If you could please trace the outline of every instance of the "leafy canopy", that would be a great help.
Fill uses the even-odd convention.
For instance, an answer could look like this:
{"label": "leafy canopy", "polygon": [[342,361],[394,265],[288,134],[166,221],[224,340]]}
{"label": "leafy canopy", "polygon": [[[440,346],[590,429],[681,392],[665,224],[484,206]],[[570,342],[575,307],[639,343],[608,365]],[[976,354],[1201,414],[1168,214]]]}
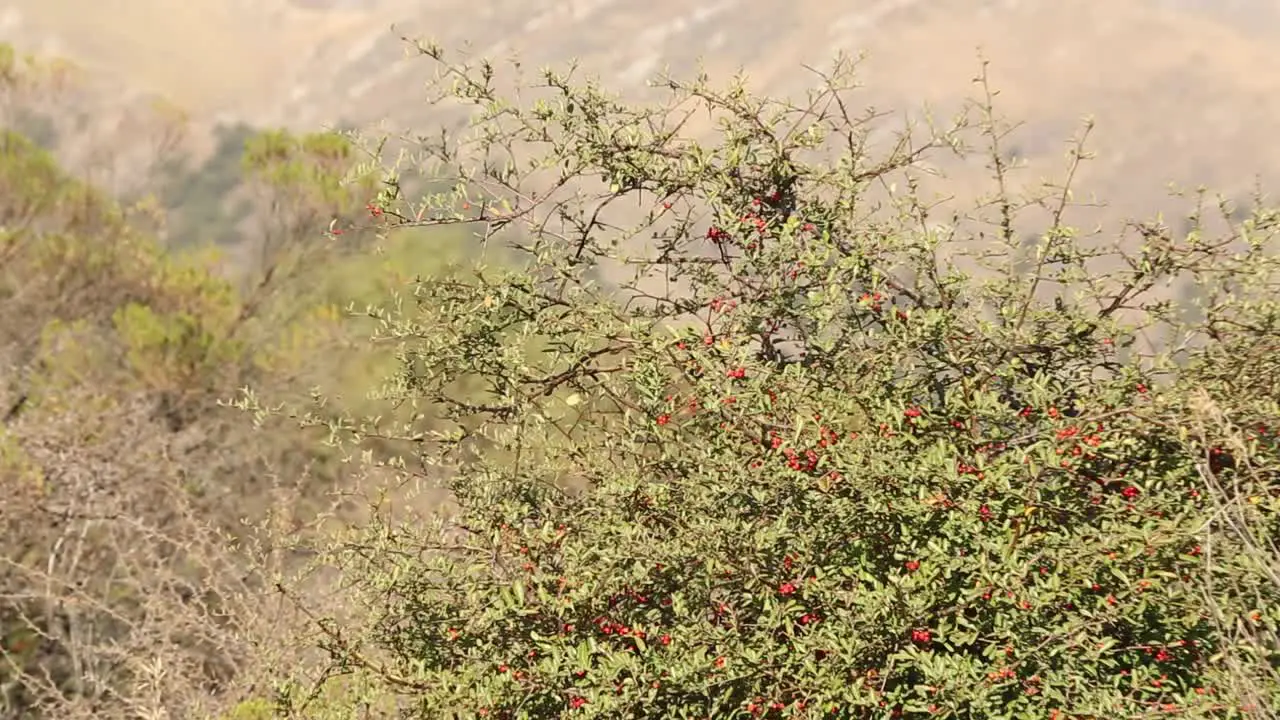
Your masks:
{"label": "leafy canopy", "polygon": [[[353,616],[318,623],[332,666],[411,717],[850,718],[1003,718],[1240,717],[1280,698],[1277,664],[1278,339],[1276,231],[1280,215],[1267,209],[1213,231],[1211,209],[1198,210],[1184,235],[1156,222],[1132,223],[1108,239],[1073,228],[1070,184],[1018,189],[1000,146],[1009,130],[986,98],[948,125],[911,128],[887,143],[873,115],[854,115],[850,64],[838,63],[801,105],[757,98],[743,86],[666,80],[667,103],[637,110],[572,75],[545,71],[531,97],[503,100],[494,66],[454,64],[435,46],[420,47],[440,68],[441,97],[474,109],[466,134],[446,136],[403,164],[462,179],[453,193],[417,202],[385,193],[375,211],[395,229],[457,223],[477,228],[477,244],[513,246],[528,262],[504,269],[479,260],[470,276],[424,279],[369,313],[400,360],[384,394],[415,414],[399,421],[313,415],[340,442],[390,436],[413,449],[384,461],[407,475],[443,481],[457,508],[443,520],[403,522],[396,507],[322,556],[344,572]],[[926,159],[949,153],[990,157],[994,195],[971,210],[929,198]],[[1170,302],[1174,283],[1195,287],[1195,313]],[[1088,159],[1082,137],[1068,155],[1067,179]],[[281,699],[290,712],[309,708],[300,685]]]}

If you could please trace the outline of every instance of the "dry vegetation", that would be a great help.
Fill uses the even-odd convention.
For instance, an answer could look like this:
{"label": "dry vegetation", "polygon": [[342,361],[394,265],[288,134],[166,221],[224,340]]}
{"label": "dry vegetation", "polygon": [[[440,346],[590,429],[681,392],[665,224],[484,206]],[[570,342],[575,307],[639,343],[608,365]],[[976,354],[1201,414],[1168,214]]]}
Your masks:
{"label": "dry vegetation", "polygon": [[[1221,207],[1223,237],[1203,234],[1211,208],[1183,234],[1153,222],[1125,228],[1116,247],[1082,249],[1062,217],[1072,203],[1063,187],[1007,188],[1002,121],[980,102],[972,124],[930,128],[926,148],[903,142],[877,157],[864,152],[870,124],[847,113],[837,72],[801,107],[673,80],[670,107],[635,110],[559,76],[546,76],[551,106],[503,105],[482,72],[425,47],[453,100],[477,108],[476,137],[444,139],[392,164],[338,134],[254,133],[244,145],[242,194],[253,203],[237,273],[206,246],[165,247],[153,203],[125,204],[64,171],[45,150],[6,127],[0,151],[0,718],[163,718],[596,717],[1121,717],[1272,718],[1280,694],[1277,397],[1276,213]],[[970,215],[936,213],[917,191],[924,152],[967,152],[965,136],[981,145],[1000,192]],[[47,68],[0,54],[6,110],[29,102]],[[727,118],[717,143],[699,145],[675,129],[693,111]],[[1197,282],[1200,315],[1188,318],[1162,303],[1170,282]],[[789,661],[774,650],[784,641],[822,659],[840,642],[848,667]],[[1195,335],[1183,348],[1144,348],[1135,338],[1156,326]],[[409,172],[469,180],[419,202]],[[942,262],[951,251],[991,273],[975,279]],[[1093,295],[1049,300],[1044,286],[1085,288]],[[549,161],[527,169],[500,162],[535,151]],[[648,237],[654,256],[618,262]],[[1016,639],[1034,650],[1006,662],[1004,647]],[[1105,278],[1085,271],[1097,259],[1121,270]],[[1130,691],[1114,680],[1124,671],[1146,684]],[[776,576],[796,564],[813,581]],[[853,577],[857,592],[818,579]],[[625,293],[595,283],[606,270]],[[1169,599],[1146,605],[1153,582]],[[781,615],[804,600],[803,621]]]}
{"label": "dry vegetation", "polygon": [[[290,615],[274,611],[270,572],[297,566],[297,552],[255,545],[252,565],[246,550],[265,526],[280,543],[296,544],[329,512],[349,511],[339,456],[318,446],[321,435],[275,419],[259,427],[223,404],[248,385],[276,399],[304,399],[313,386],[349,395],[348,406],[361,407],[369,371],[386,360],[377,352],[354,352],[336,302],[384,292],[384,259],[360,254],[370,234],[358,230],[324,241],[327,219],[363,208],[369,184],[341,185],[353,158],[349,142],[328,134],[260,133],[244,149],[244,187],[259,211],[245,244],[254,262],[229,265],[204,244],[167,250],[152,231],[163,225],[151,199],[127,206],[62,170],[48,152],[7,127],[0,139],[0,320],[0,546],[0,717],[212,717],[245,697],[265,692],[272,669],[293,664]],[[50,66],[0,52],[5,110],[58,108],[47,86]],[[439,269],[444,257],[406,263],[405,271]],[[347,258],[349,276],[331,271],[337,258]]]}

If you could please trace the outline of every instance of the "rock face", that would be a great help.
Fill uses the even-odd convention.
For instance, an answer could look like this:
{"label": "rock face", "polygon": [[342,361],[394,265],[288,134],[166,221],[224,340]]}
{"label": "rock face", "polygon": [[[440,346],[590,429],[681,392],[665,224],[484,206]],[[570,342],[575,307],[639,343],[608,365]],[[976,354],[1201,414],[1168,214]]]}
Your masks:
{"label": "rock face", "polygon": [[911,109],[927,102],[946,112],[971,94],[979,46],[989,59],[1004,113],[1027,122],[1013,148],[1045,175],[1061,165],[1063,141],[1083,114],[1098,117],[1094,146],[1101,157],[1085,169],[1084,186],[1111,201],[1118,212],[1161,207],[1164,182],[1205,183],[1238,195],[1246,194],[1256,175],[1280,169],[1280,147],[1271,138],[1280,113],[1280,7],[1268,0],[875,0],[851,4],[819,0],[652,0],[642,3],[613,0],[433,0],[188,0],[179,4],[165,0],[11,0],[0,16],[0,38],[70,55],[100,76],[121,79],[139,91],[159,94],[190,110],[196,120],[230,119],[308,127],[388,118],[399,127],[430,124],[420,90],[428,71],[423,62],[407,58],[399,34],[430,36],[448,47],[468,46],[477,54],[500,57],[517,50],[529,69],[574,58],[616,88],[643,98],[645,81],[668,65],[678,74],[692,72],[700,59],[717,79],[744,68],[756,89],[773,94],[799,94],[811,80],[803,65],[822,66],[837,52],[866,52],[864,104],[883,109]]}

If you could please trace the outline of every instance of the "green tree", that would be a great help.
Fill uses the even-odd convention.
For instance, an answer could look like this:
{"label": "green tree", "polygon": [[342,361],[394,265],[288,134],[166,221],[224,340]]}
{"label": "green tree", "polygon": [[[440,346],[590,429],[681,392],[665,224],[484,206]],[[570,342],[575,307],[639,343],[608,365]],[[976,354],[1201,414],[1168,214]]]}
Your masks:
{"label": "green tree", "polygon": [[[421,279],[412,293],[369,311],[400,360],[385,393],[409,418],[312,417],[339,441],[397,437],[414,450],[381,460],[410,480],[442,481],[455,505],[451,513],[424,519],[386,503],[366,529],[340,537],[316,562],[343,572],[343,615],[317,613],[315,629],[331,664],[322,674],[290,677],[278,705],[283,714],[340,717],[378,699],[402,717],[583,718],[989,718],[1252,717],[1278,706],[1279,493],[1276,212],[1259,209],[1221,236],[1175,236],[1156,222],[1121,229],[1114,243],[1085,243],[1069,224],[1071,192],[1061,186],[1016,190],[1000,144],[1006,129],[986,97],[952,126],[925,128],[872,155],[872,122],[848,108],[849,64],[838,63],[801,105],[754,97],[744,86],[663,80],[671,101],[640,110],[550,69],[539,77],[540,97],[517,103],[501,98],[494,66],[455,64],[423,45],[440,70],[441,96],[474,108],[471,125],[425,152],[443,177],[465,178],[453,195],[420,205],[385,196],[378,210],[394,228],[479,222],[485,243],[507,243],[528,260],[512,269],[477,261],[468,276]],[[970,212],[927,201],[914,188],[933,152],[985,153],[993,165],[995,199]],[[1203,318],[1175,312],[1165,283],[1192,275],[1206,291]],[[717,121],[710,143],[681,132],[697,116]],[[316,703],[337,676],[360,692]],[[1185,336],[1198,339],[1186,363],[1171,361]],[[1086,159],[1082,139],[1070,155],[1069,179]],[[1020,252],[1027,229],[1037,239],[1033,258]],[[1139,342],[1153,332],[1175,340],[1160,347]],[[1038,228],[1028,208],[1050,211]]]}

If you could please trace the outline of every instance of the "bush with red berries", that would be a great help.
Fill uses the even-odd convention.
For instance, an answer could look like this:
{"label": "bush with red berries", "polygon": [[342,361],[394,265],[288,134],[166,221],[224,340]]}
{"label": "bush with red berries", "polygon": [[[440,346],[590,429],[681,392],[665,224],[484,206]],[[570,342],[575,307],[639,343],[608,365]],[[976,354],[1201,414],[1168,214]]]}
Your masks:
{"label": "bush with red berries", "polygon": [[[384,196],[380,216],[391,224],[474,222],[486,243],[509,242],[530,259],[517,269],[477,265],[467,280],[421,281],[409,296],[370,311],[403,360],[384,393],[453,428],[436,434],[330,417],[333,438],[394,435],[412,449],[393,463],[402,474],[443,478],[455,511],[433,522],[399,522],[391,509],[323,556],[342,571],[355,619],[317,619],[334,673],[357,674],[368,692],[394,698],[404,718],[1001,718],[1262,717],[1280,696],[1280,552],[1280,393],[1279,214],[1264,210],[1215,232],[1204,210],[1184,233],[1154,222],[1117,228],[1110,243],[1072,229],[1072,192],[1058,186],[1016,190],[1016,172],[999,160],[1006,128],[983,103],[948,127],[916,128],[896,143],[876,143],[875,123],[854,114],[846,66],[838,64],[801,105],[758,99],[741,87],[667,81],[671,102],[641,110],[549,71],[523,106],[500,99],[492,66],[451,65],[434,46],[420,49],[439,64],[450,95],[477,108],[469,136],[447,137],[429,153],[440,172],[464,179],[455,196],[413,206]],[[967,213],[929,199],[926,160],[975,148],[991,157],[997,195]],[[683,124],[711,116],[711,142],[695,142]],[[1088,158],[1077,146],[1066,174]]]}

